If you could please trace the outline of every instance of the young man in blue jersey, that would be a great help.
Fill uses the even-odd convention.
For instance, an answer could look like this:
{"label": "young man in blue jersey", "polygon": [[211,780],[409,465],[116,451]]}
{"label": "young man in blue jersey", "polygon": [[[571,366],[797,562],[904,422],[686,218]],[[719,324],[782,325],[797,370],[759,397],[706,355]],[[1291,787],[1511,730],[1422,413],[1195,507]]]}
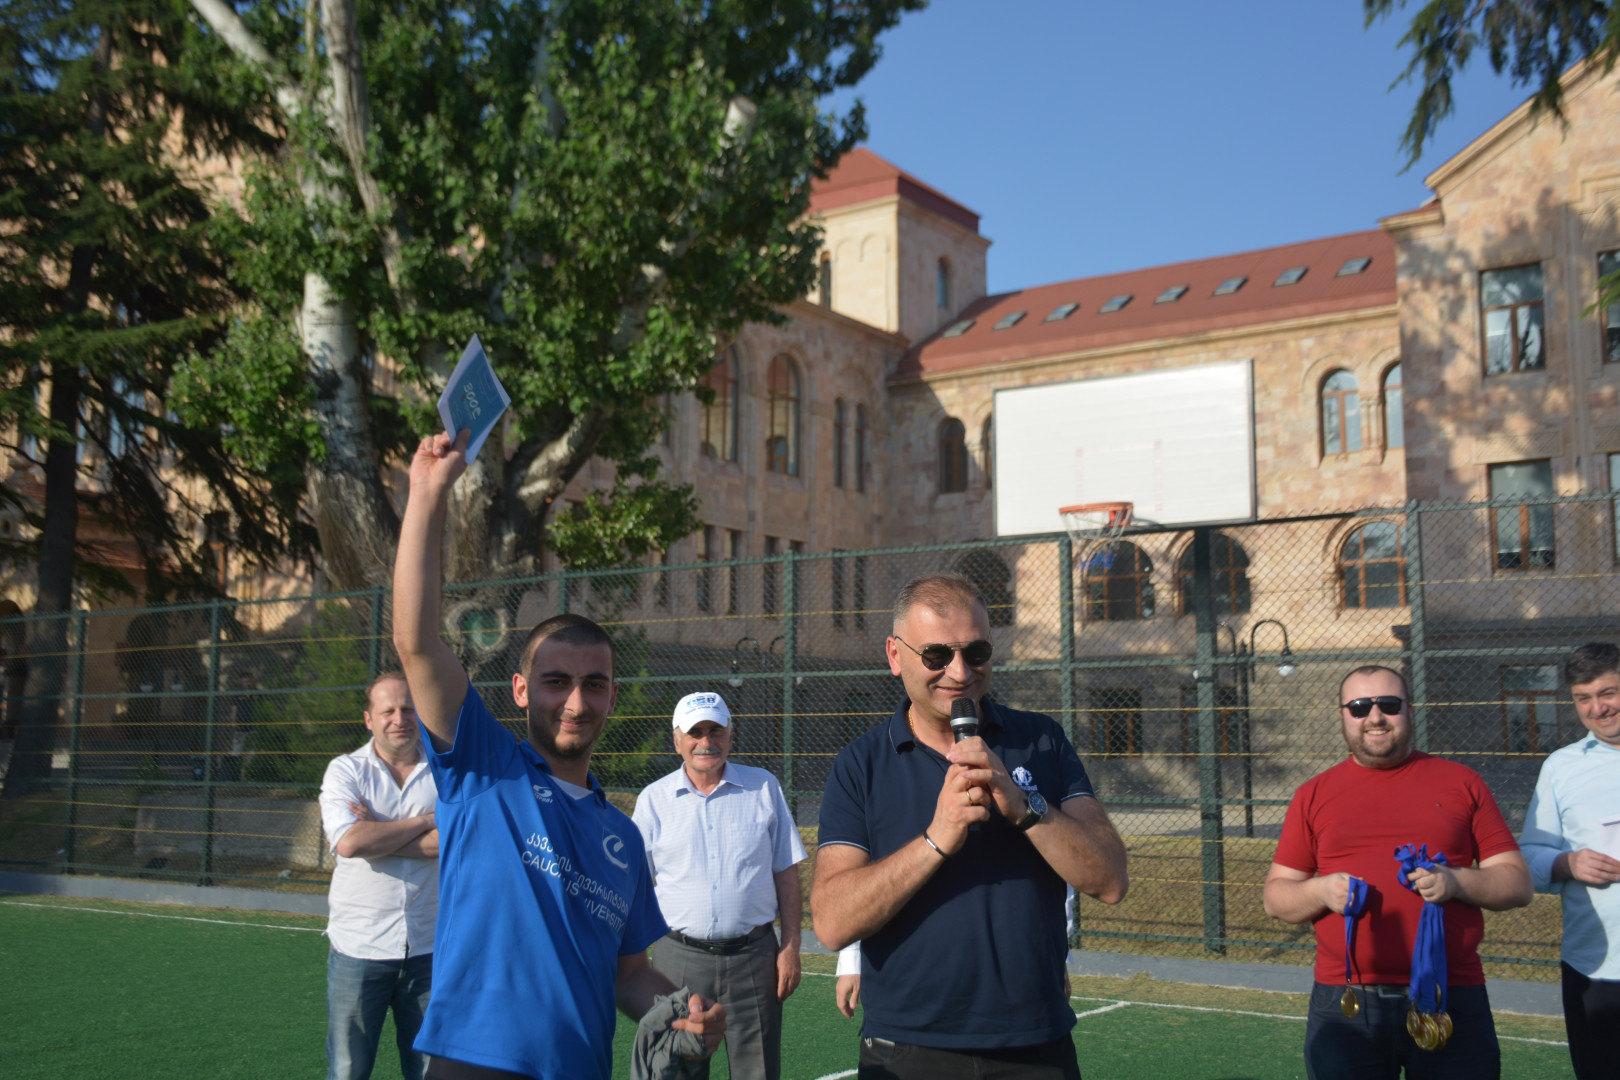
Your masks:
{"label": "young man in blue jersey", "polygon": [[[453,652],[440,636],[442,538],[449,491],[466,468],[466,432],[453,444],[445,434],[422,440],[410,468],[410,499],[403,519],[394,575],[394,639],[428,743],[428,758],[439,791],[440,895],[433,995],[415,1048],[432,1056],[427,1080],[610,1076],[615,1007],[634,1019],[648,1011],[655,997],[677,989],[650,966],[646,949],[669,930],[656,904],[639,829],[609,802],[588,770],[591,751],[616,700],[612,642],[597,624],[580,616],[557,616],[534,628],[512,682],[513,701],[527,713],[528,740],[516,742],[490,713]],[[725,1031],[722,1007],[693,994],[688,1016],[672,1025],[697,1034],[711,1053]]]}

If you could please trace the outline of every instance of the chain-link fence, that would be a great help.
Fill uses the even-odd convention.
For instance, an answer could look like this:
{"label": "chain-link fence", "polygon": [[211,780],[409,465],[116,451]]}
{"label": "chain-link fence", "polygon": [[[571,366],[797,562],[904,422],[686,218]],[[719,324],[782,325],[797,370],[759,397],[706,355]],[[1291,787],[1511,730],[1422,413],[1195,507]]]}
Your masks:
{"label": "chain-link fence", "polygon": [[[1066,536],[827,554],[786,549],[769,557],[459,585],[446,590],[445,627],[492,707],[522,732],[508,684],[526,628],[559,610],[589,613],[616,635],[621,696],[592,760],[596,776],[627,807],[641,786],[676,766],[668,735],[673,701],[695,689],[721,692],[737,717],[734,755],[778,775],[802,826],[813,827],[828,768],[842,745],[892,714],[903,693],[882,659],[892,600],[904,580],[926,571],[957,570],[977,582],[988,604],[996,653],[993,696],[1062,720],[1130,849],[1132,893],[1117,907],[1082,903],[1077,935],[1089,947],[1304,962],[1310,931],[1265,918],[1259,896],[1289,797],[1301,781],[1344,757],[1334,698],[1341,675],[1362,662],[1400,667],[1412,681],[1417,744],[1480,770],[1517,831],[1544,755],[1583,733],[1561,681],[1560,659],[1585,640],[1620,638],[1620,600],[1615,503],[1607,497],[1529,497],[1322,514],[1205,530],[1138,532],[1076,564]],[[64,644],[52,657],[41,619],[0,624],[0,639],[9,644],[7,722],[16,733],[0,818],[0,867],[319,889],[332,868],[313,798],[328,760],[363,743],[361,689],[394,664],[386,592],[75,613],[56,625]],[[1561,925],[1556,899],[1540,896],[1529,909],[1487,916],[1486,953],[1495,976],[1550,978]],[[51,671],[61,693],[39,696],[40,671]],[[18,723],[30,708],[47,710],[47,724]],[[18,668],[34,668],[27,699]]]}

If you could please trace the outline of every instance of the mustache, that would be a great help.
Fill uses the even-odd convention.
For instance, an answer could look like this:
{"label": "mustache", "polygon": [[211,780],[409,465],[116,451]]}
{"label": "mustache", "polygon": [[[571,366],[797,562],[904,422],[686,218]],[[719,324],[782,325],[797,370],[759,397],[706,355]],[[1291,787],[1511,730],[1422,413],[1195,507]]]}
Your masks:
{"label": "mustache", "polygon": [[699,748],[692,751],[693,756],[722,756],[722,751],[714,748]]}

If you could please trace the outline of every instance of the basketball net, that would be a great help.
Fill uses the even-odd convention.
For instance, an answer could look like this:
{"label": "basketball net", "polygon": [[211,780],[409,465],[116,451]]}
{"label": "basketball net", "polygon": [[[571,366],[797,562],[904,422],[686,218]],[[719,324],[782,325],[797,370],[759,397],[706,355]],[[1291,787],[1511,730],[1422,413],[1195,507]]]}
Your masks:
{"label": "basketball net", "polygon": [[[1113,566],[1116,542],[1133,521],[1133,504],[1129,502],[1104,502],[1061,507],[1058,513],[1071,539],[1076,591],[1082,591],[1089,575],[1094,572],[1107,573]],[[1077,604],[1077,618],[1083,619],[1086,606],[1083,594]]]}

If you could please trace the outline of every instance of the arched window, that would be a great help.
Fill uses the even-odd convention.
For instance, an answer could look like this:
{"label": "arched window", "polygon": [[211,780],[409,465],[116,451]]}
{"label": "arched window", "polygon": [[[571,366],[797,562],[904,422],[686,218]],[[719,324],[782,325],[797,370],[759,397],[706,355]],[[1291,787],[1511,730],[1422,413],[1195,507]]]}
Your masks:
{"label": "arched window", "polygon": [[771,361],[768,371],[768,425],[766,443],[767,471],[794,476],[799,475],[799,420],[800,386],[799,375],[793,361],[784,355],[778,355]]}
{"label": "arched window", "polygon": [[[1251,588],[1247,573],[1250,560],[1242,546],[1221,532],[1212,535],[1212,581],[1215,613],[1218,617],[1249,613],[1251,605]],[[1178,580],[1181,614],[1193,614],[1193,586],[1194,564],[1193,544],[1188,544],[1178,563]]]}
{"label": "arched window", "polygon": [[1400,526],[1393,521],[1373,521],[1358,527],[1349,534],[1340,551],[1339,568],[1343,591],[1342,601],[1344,608],[1365,609],[1396,608],[1406,605],[1404,557],[1402,553]]}
{"label": "arched window", "polygon": [[1087,620],[1093,621],[1126,621],[1153,617],[1155,611],[1155,595],[1152,580],[1153,567],[1150,559],[1140,548],[1129,542],[1117,541],[1089,556],[1084,585]]}
{"label": "arched window", "polygon": [[994,460],[993,455],[993,416],[987,416],[983,424],[981,434],[981,456],[986,490],[992,486]]}
{"label": "arched window", "polygon": [[819,296],[820,304],[824,307],[831,308],[833,300],[833,264],[830,254],[823,254],[820,261],[819,278]]}
{"label": "arched window", "polygon": [[1383,385],[1383,417],[1386,449],[1404,448],[1403,397],[1402,370],[1399,363],[1389,369],[1384,378]]}
{"label": "arched window", "polygon": [[965,426],[959,419],[948,417],[940,424],[938,440],[939,462],[939,493],[965,492],[967,488],[968,456],[965,438]]}
{"label": "arched window", "polygon": [[1343,369],[1331,374],[1323,385],[1321,395],[1323,453],[1327,455],[1355,452],[1361,450],[1361,428],[1359,414],[1358,384],[1353,374]]}
{"label": "arched window", "polygon": [[979,590],[988,614],[990,625],[994,627],[1013,626],[1016,620],[1014,581],[1013,574],[1005,562],[990,549],[977,549],[964,554],[954,565],[954,570],[970,580]]}
{"label": "arched window", "polygon": [[951,267],[948,259],[942,257],[938,260],[936,275],[936,298],[938,307],[947,310],[951,309]]}
{"label": "arched window", "polygon": [[732,346],[725,350],[699,385],[712,391],[712,400],[703,405],[700,453],[705,456],[725,461],[737,461],[737,434],[738,412],[737,406],[740,360],[737,348]]}
{"label": "arched window", "polygon": [[835,403],[834,416],[833,473],[835,487],[843,487],[845,482],[845,447],[846,407],[843,399],[837,399]]}
{"label": "arched window", "polygon": [[868,432],[867,413],[864,404],[857,404],[854,440],[854,455],[855,491],[865,492],[867,467],[867,442]]}

